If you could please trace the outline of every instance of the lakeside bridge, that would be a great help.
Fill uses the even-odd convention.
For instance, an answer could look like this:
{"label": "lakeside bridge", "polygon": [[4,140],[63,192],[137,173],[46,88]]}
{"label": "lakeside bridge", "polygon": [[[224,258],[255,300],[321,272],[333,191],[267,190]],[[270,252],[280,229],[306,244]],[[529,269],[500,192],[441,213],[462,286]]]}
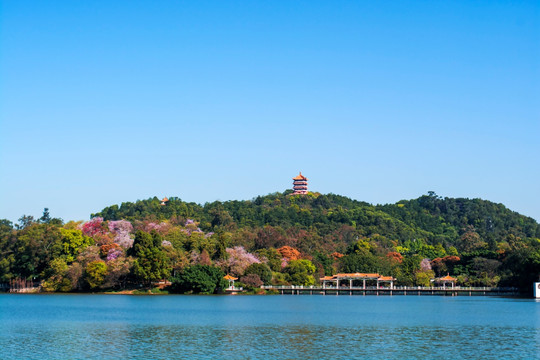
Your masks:
{"label": "lakeside bridge", "polygon": [[404,286],[398,287],[378,287],[374,286],[358,287],[343,286],[339,287],[319,286],[304,286],[285,285],[281,286],[261,286],[266,290],[275,290],[284,295],[379,295],[431,295],[454,296],[463,295],[468,296],[481,295],[512,296],[520,294],[517,288],[503,288],[481,287],[447,287],[443,286],[437,287]]}
{"label": "lakeside bridge", "polygon": [[445,295],[449,296],[466,295],[470,296],[475,295],[518,295],[518,288],[470,287],[464,287],[456,286],[457,279],[448,275],[443,277],[437,278],[432,280],[433,286],[426,287],[418,286],[393,286],[396,279],[391,276],[383,276],[377,273],[339,273],[334,275],[320,278],[321,285],[317,286],[296,286],[292,285],[276,286],[263,286],[262,288],[266,290],[275,290],[282,294],[301,295],[299,294],[343,295]]}

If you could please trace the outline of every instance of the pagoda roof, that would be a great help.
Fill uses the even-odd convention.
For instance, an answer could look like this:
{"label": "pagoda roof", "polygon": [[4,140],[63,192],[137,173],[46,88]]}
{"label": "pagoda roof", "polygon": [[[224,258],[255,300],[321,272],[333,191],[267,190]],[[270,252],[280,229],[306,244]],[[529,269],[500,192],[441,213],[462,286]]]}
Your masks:
{"label": "pagoda roof", "polygon": [[447,276],[436,279],[439,281],[455,281],[458,279],[453,277],[452,277],[448,275]]}
{"label": "pagoda roof", "polygon": [[237,280],[239,279],[230,275],[227,275],[223,277],[225,278],[223,279],[228,280]]}
{"label": "pagoda roof", "polygon": [[391,276],[381,276],[377,279],[380,281],[392,281],[396,279]]}
{"label": "pagoda roof", "polygon": [[303,180],[307,181],[308,180],[305,176],[304,177],[300,171],[299,175],[291,179],[296,180]]}

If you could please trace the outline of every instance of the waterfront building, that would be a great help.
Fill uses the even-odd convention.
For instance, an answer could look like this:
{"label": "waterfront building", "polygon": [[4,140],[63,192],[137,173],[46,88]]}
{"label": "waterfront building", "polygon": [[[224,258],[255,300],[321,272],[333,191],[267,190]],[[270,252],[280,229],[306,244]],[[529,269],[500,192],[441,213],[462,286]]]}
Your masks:
{"label": "waterfront building", "polygon": [[227,274],[223,279],[227,280],[229,284],[229,286],[225,289],[224,289],[226,293],[233,294],[239,293],[243,291],[243,288],[241,287],[236,287],[234,282],[239,279],[235,277],[230,275],[231,274]]}
{"label": "waterfront building", "polygon": [[447,285],[451,285],[452,289],[453,287],[454,289],[457,278],[452,277],[447,274],[447,276],[442,277],[434,279],[433,283],[434,282],[436,284],[442,284],[443,288],[446,288]]}
{"label": "waterfront building", "polygon": [[354,282],[362,281],[361,289],[366,289],[366,281],[371,281],[376,283],[376,288],[379,289],[381,283],[388,283],[391,290],[393,287],[393,283],[396,279],[391,276],[382,276],[377,273],[341,273],[331,276],[327,276],[320,278],[324,289],[328,287],[328,283],[329,285],[338,289],[342,286],[352,288]]}
{"label": "waterfront building", "polygon": [[308,180],[300,171],[299,175],[293,178],[293,195],[298,194],[307,194],[308,190],[307,185],[308,187]]}
{"label": "waterfront building", "polygon": [[234,284],[235,280],[237,280],[239,279],[228,274],[223,278],[228,281],[229,285],[228,290],[231,290],[235,288]]}

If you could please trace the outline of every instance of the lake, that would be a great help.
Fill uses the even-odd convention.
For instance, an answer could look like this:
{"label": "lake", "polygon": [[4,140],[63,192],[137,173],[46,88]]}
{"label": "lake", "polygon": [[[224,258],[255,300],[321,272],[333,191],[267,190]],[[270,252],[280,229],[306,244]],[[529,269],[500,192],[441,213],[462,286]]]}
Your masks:
{"label": "lake", "polygon": [[4,294],[0,296],[0,359],[68,359],[115,358],[138,359],[196,358],[203,359],[339,359],[368,358],[372,359],[407,358],[429,359],[433,358],[512,359],[540,358],[540,302],[530,299],[488,297],[400,296],[311,296],[307,295],[245,296],[179,296],[79,295],[26,295]]}

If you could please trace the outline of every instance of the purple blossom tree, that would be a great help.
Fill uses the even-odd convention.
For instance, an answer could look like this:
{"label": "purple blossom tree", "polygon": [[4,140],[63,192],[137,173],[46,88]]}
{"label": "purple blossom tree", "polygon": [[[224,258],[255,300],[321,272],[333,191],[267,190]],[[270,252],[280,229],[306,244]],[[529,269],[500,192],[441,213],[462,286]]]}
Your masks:
{"label": "purple blossom tree", "polygon": [[420,269],[423,271],[427,271],[432,270],[431,263],[430,259],[426,258],[424,258],[420,263]]}
{"label": "purple blossom tree", "polygon": [[116,221],[109,221],[109,231],[114,234],[114,242],[125,248],[130,248],[133,244],[133,240],[131,237],[131,233],[133,229],[132,225],[129,221],[123,220]]}
{"label": "purple blossom tree", "polygon": [[123,251],[117,248],[115,249],[110,249],[107,255],[107,261],[115,260],[123,254]]}
{"label": "purple blossom tree", "polygon": [[261,262],[255,255],[248,252],[241,246],[237,246],[232,248],[226,248],[226,252],[229,254],[229,258],[220,262],[220,266],[222,266],[225,270],[227,272],[237,276],[243,275],[246,268],[250,265],[254,263],[259,263]]}
{"label": "purple blossom tree", "polygon": [[144,231],[149,233],[154,230],[158,232],[159,234],[163,235],[169,231],[170,230],[170,226],[168,223],[162,222],[158,224],[159,223],[150,222],[145,225],[143,229]]}
{"label": "purple blossom tree", "polygon": [[203,233],[203,231],[198,227],[196,222],[195,221],[191,219],[187,219],[187,220],[185,223],[185,232],[190,235],[193,233]]}

